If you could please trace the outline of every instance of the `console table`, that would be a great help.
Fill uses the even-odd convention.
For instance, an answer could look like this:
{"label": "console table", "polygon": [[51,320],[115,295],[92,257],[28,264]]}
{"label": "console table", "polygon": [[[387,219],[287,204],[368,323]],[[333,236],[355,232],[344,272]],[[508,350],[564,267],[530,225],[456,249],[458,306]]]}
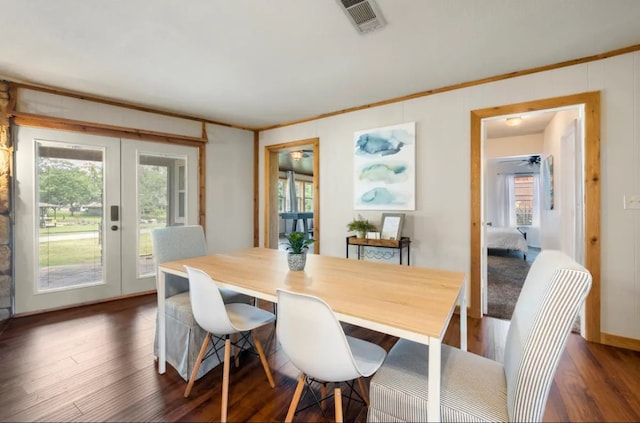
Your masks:
{"label": "console table", "polygon": [[358,260],[360,260],[362,256],[361,247],[367,247],[390,248],[399,250],[399,264],[403,264],[403,249],[407,248],[407,266],[410,266],[410,245],[411,241],[409,237],[403,237],[399,240],[373,239],[358,238],[355,236],[348,236],[346,239],[346,258],[349,258],[349,246],[353,245],[357,246],[357,252]]}

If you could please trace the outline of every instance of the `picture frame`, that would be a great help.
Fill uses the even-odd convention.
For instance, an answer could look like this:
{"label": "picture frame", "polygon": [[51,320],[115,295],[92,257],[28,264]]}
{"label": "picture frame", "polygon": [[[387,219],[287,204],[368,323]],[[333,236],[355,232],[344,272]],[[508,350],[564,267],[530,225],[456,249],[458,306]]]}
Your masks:
{"label": "picture frame", "polygon": [[395,240],[400,240],[402,232],[403,222],[404,222],[405,214],[403,213],[383,213],[380,227],[381,229],[380,235],[380,239]]}
{"label": "picture frame", "polygon": [[354,210],[370,210],[411,211],[415,210],[416,172],[416,122],[412,121],[395,125],[364,130],[354,132],[353,144],[354,168],[354,189],[353,194]]}

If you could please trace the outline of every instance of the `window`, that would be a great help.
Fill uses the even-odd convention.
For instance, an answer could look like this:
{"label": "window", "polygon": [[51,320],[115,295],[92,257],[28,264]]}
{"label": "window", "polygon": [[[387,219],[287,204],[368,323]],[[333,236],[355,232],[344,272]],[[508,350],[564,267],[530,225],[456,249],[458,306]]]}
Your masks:
{"label": "window", "polygon": [[[313,212],[313,183],[304,181],[296,180],[295,183],[298,211]],[[285,212],[290,210],[290,196],[286,178],[279,178],[278,183],[278,212]]]}
{"label": "window", "polygon": [[280,178],[278,181],[278,211],[281,212],[285,212],[287,209],[287,192],[286,188],[287,180],[284,178]]}
{"label": "window", "polygon": [[303,210],[306,212],[312,212],[313,210],[313,191],[314,193],[313,183],[309,182],[304,182],[304,190],[303,188],[304,195],[303,200],[304,206]]}
{"label": "window", "polygon": [[516,219],[516,224],[520,226],[532,225],[533,221],[533,205],[534,199],[533,180],[533,176],[516,176],[514,178],[514,195]]}

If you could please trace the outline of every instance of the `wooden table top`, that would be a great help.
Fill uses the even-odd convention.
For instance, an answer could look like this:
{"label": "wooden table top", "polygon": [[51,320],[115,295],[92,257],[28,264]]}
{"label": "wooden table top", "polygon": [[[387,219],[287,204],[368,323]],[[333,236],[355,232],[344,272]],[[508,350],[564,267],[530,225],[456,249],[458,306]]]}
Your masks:
{"label": "wooden table top", "polygon": [[215,254],[159,264],[160,271],[186,276],[184,265],[203,270],[222,286],[253,296],[275,302],[277,288],[318,296],[326,301],[342,321],[423,343],[428,343],[428,337],[442,338],[455,307],[458,296],[466,279],[466,273],[363,261],[309,254],[304,271],[288,271],[287,252],[263,248],[252,248],[225,254]]}

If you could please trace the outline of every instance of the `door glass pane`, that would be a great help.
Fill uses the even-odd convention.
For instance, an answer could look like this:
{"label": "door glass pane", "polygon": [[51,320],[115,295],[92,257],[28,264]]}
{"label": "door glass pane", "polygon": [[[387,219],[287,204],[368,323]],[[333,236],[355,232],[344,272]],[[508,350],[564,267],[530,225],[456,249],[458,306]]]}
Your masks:
{"label": "door glass pane", "polygon": [[103,283],[102,269],[103,262],[102,247],[104,175],[103,165],[104,149],[69,144],[46,142],[37,142],[37,203],[39,208],[38,291],[43,291]]}
{"label": "door glass pane", "polygon": [[184,176],[186,161],[185,157],[171,157],[140,154],[138,168],[138,231],[138,277],[154,276],[155,268],[152,254],[151,237],[151,230],[158,227],[172,226],[184,223],[185,209],[186,182]]}

